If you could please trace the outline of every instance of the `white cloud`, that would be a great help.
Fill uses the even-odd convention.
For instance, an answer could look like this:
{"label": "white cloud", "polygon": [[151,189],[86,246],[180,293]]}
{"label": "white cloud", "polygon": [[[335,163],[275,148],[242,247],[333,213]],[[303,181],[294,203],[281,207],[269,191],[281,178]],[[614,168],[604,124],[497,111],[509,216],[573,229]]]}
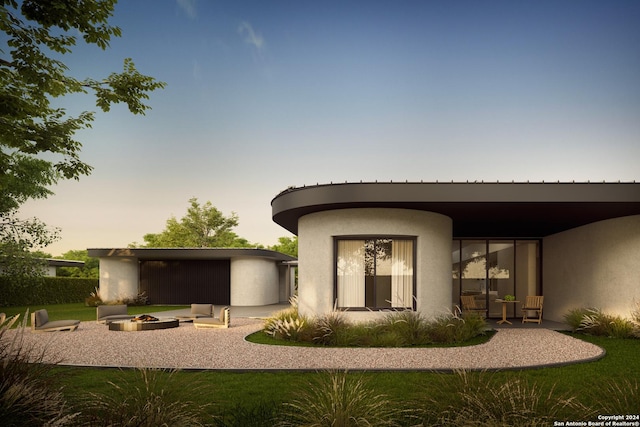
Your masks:
{"label": "white cloud", "polygon": [[189,18],[194,19],[197,17],[196,4],[196,0],[176,0],[178,5],[186,14]]}
{"label": "white cloud", "polygon": [[251,24],[245,21],[243,21],[238,28],[238,33],[244,36],[244,41],[249,44],[255,47],[258,52],[261,52],[265,45],[265,41],[261,35],[255,32]]}

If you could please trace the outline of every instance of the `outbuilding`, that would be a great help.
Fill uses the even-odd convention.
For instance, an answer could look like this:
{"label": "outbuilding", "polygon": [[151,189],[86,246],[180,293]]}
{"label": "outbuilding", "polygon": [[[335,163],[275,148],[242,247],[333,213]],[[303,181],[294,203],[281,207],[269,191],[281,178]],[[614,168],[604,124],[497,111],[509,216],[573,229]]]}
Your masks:
{"label": "outbuilding", "polygon": [[[388,310],[411,309],[434,317],[459,306],[461,295],[472,295],[483,303],[488,317],[500,317],[502,305],[495,300],[510,295],[521,301],[528,295],[544,295],[544,318],[560,322],[569,309],[595,306],[609,313],[627,316],[640,294],[640,183],[556,183],[414,182],[366,183],[362,182],[290,187],[272,199],[272,215],[275,222],[298,236],[299,290],[298,302],[301,314],[322,315],[337,308],[355,319],[368,319]],[[509,304],[509,317],[520,316],[519,307]]]}
{"label": "outbuilding", "polygon": [[88,249],[88,256],[100,258],[100,292],[102,300],[109,301],[134,298],[143,291],[151,304],[175,304],[210,303],[218,305],[255,306],[274,304],[288,300],[293,290],[293,267],[296,258],[274,251],[256,248],[112,248],[108,249]]}

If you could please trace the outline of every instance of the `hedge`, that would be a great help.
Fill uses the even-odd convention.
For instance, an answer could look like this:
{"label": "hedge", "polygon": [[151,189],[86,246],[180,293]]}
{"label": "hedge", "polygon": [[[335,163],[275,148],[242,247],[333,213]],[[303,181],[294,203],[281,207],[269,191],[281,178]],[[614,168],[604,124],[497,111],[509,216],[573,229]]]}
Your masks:
{"label": "hedge", "polygon": [[0,306],[17,306],[73,303],[84,302],[89,295],[99,284],[99,279],[78,278],[66,277],[41,277],[26,281],[22,283],[14,281],[8,277],[0,276]]}

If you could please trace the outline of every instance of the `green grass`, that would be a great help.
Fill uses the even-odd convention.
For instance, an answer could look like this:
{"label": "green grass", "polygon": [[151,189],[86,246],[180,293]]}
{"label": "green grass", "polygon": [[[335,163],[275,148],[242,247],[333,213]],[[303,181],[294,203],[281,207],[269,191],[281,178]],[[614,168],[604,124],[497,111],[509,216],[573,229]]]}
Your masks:
{"label": "green grass", "polygon": [[[96,307],[89,307],[82,303],[70,303],[68,304],[34,305],[28,306],[0,307],[0,312],[4,312],[9,317],[19,314],[23,316],[28,308],[30,313],[40,309],[46,309],[50,320],[57,320],[74,319],[82,321],[96,321]],[[133,315],[142,314],[187,308],[189,306],[160,306],[149,305],[145,306],[128,306],[128,313]]]}
{"label": "green grass", "polygon": [[[640,340],[621,339],[576,335],[576,337],[603,347],[608,354],[598,361],[573,365],[516,371],[489,372],[479,373],[497,381],[521,378],[545,390],[555,388],[555,393],[575,396],[585,405],[595,407],[603,398],[599,391],[603,385],[631,378],[640,378]],[[266,372],[182,371],[177,374],[198,383],[205,384],[209,391],[188,396],[197,404],[214,403],[210,410],[214,413],[238,411],[240,406],[247,411],[267,405],[277,405],[296,397],[296,392],[318,374],[309,372]],[[452,395],[442,393],[442,382],[455,375],[450,373],[416,372],[371,372],[362,374],[376,391],[391,396],[398,402],[412,402],[423,401],[427,397],[432,398],[444,406],[452,403]],[[71,397],[82,395],[87,392],[107,393],[113,375],[135,376],[135,371],[107,369],[58,367],[67,394]]]}
{"label": "green grass", "polygon": [[[247,336],[246,340],[253,343],[268,345],[288,346],[311,347],[327,347],[324,345],[316,344],[304,341],[294,341],[278,339],[268,335],[262,331],[258,331]],[[461,343],[435,344],[426,344],[413,346],[417,348],[454,347],[477,345],[484,343],[490,340],[495,333],[495,331],[487,331],[485,334],[476,336],[468,340]]]}
{"label": "green grass", "polygon": [[[628,381],[640,378],[640,340],[602,337],[586,335],[573,335],[578,338],[602,347],[606,350],[606,356],[594,362],[518,371],[483,372],[474,374],[480,376],[479,382],[490,382],[495,385],[516,381],[523,381],[541,390],[553,390],[554,396],[573,396],[587,407],[594,408],[609,400],[608,389],[613,384],[628,388]],[[211,416],[223,414],[231,420],[227,425],[249,425],[246,420],[281,410],[283,402],[292,402],[306,386],[320,374],[316,372],[243,372],[213,371],[182,371],[176,373],[182,384],[198,384],[203,388],[197,393],[190,393],[186,389],[186,396],[197,405],[207,405],[207,411]],[[458,381],[455,373],[413,372],[360,372],[375,392],[391,396],[394,402],[402,402],[406,409],[414,409],[421,406],[445,410],[452,405],[461,404],[461,396],[442,385]],[[70,403],[78,402],[89,393],[108,394],[113,391],[110,382],[118,378],[135,385],[139,374],[134,370],[126,369],[82,368],[58,366],[53,369]],[[29,307],[30,311],[44,307],[57,319],[72,318],[87,320],[95,320],[95,308],[77,304]],[[136,314],[175,309],[180,307],[155,306],[129,307],[130,314]],[[640,406],[637,393],[630,397],[630,402],[624,402],[630,414]],[[23,314],[27,307],[13,307],[4,311],[9,314]],[[579,420],[584,414],[577,413],[571,418]],[[270,339],[265,334],[261,339]]]}

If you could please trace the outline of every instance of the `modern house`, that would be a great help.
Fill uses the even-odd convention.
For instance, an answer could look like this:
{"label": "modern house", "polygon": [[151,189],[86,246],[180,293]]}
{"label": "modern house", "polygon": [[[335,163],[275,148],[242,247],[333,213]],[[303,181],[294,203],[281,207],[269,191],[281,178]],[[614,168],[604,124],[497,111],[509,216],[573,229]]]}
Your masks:
{"label": "modern house", "polygon": [[[595,306],[609,313],[628,316],[634,302],[640,300],[640,183],[486,183],[482,182],[450,183],[377,183],[346,183],[287,188],[272,200],[272,220],[299,237],[298,303],[302,315],[321,315],[336,308],[345,310],[353,319],[366,319],[390,309],[412,309],[430,316],[443,314],[459,304],[461,295],[472,295],[483,304],[489,317],[501,316],[501,305],[494,300],[510,294],[522,302],[527,295],[544,295],[544,318],[560,322],[569,309]],[[520,316],[519,305],[511,304],[509,316]]]}
{"label": "modern house", "polygon": [[287,301],[291,294],[293,283],[291,266],[295,264],[295,258],[272,250],[248,248],[114,248],[110,249],[88,249],[88,256],[100,258],[100,293],[103,300],[108,301],[136,297],[139,293],[144,292],[152,304],[176,304],[209,303],[218,305],[255,306],[274,304],[283,301]]}

